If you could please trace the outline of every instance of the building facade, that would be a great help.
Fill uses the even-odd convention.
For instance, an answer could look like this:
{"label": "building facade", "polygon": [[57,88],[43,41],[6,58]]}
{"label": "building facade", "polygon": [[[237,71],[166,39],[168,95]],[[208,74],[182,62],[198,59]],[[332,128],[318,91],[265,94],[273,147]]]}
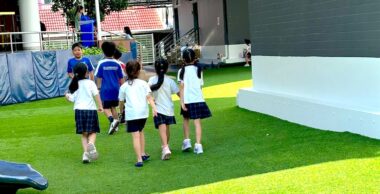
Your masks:
{"label": "building facade", "polygon": [[182,36],[192,29],[198,29],[198,40],[201,47],[201,58],[210,59],[215,59],[219,56],[224,56],[224,62],[240,62],[245,60],[241,57],[244,47],[244,39],[249,37],[248,4],[248,0],[241,0],[237,1],[229,0],[173,0],[175,29],[178,33],[178,36]]}
{"label": "building facade", "polygon": [[249,4],[250,34],[253,45],[253,88],[241,89],[238,95],[237,102],[239,106],[251,110],[271,115],[287,120],[316,128],[341,132],[346,131],[380,139],[380,38],[379,34],[380,28],[380,2],[374,1],[336,0],[305,1],[301,0],[289,1],[265,0],[250,0]]}

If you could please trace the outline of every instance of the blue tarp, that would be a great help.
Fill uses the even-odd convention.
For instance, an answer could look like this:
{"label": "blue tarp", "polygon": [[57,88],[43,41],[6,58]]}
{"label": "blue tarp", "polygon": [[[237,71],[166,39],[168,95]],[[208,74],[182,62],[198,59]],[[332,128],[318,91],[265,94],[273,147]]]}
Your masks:
{"label": "blue tarp", "polygon": [[67,64],[69,59],[72,58],[72,51],[70,50],[58,50],[60,51],[56,51],[57,68],[59,87],[59,92],[60,96],[63,96],[69,85],[70,81],[67,74]]}
{"label": "blue tarp", "polygon": [[34,74],[34,70],[32,60],[32,52],[21,52],[19,53],[7,54],[7,60],[9,72],[11,87],[11,91],[13,99],[18,103],[27,101],[36,100],[36,86]]}
{"label": "blue tarp", "polygon": [[33,61],[35,76],[37,99],[41,99],[50,98],[54,97],[59,96],[59,88],[57,68],[56,53],[57,52],[51,51],[47,52],[34,52],[32,53]]}
{"label": "blue tarp", "polygon": [[[0,105],[3,105],[50,98],[61,96],[63,96],[68,87],[70,80],[67,75],[67,62],[72,56],[71,50],[62,50],[58,51],[30,52],[22,52],[10,54],[0,54]],[[96,55],[94,56],[88,56],[95,67],[103,57],[102,55]],[[121,59],[124,63],[134,59],[131,53],[124,53]]]}
{"label": "blue tarp", "polygon": [[7,57],[4,53],[3,55],[0,55],[0,102],[7,104],[13,103],[15,102],[12,97],[11,92],[11,88],[9,75],[8,68]]}

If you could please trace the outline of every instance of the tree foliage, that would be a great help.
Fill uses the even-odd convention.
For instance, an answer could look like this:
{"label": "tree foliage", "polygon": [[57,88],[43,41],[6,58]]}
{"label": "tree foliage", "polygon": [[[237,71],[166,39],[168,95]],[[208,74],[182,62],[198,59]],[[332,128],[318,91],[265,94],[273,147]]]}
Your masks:
{"label": "tree foliage", "polygon": [[[72,25],[75,19],[75,17],[76,7],[80,5],[81,1],[79,0],[52,0],[53,5],[52,6],[52,11],[56,12],[60,10],[64,11],[63,12],[63,15],[67,17],[67,20],[68,24]],[[128,0],[99,0],[99,5],[101,20],[103,20],[105,15],[109,14],[113,11],[121,11],[127,8],[128,6]],[[95,0],[84,0],[84,2],[85,6],[84,6],[88,16],[96,20]]]}

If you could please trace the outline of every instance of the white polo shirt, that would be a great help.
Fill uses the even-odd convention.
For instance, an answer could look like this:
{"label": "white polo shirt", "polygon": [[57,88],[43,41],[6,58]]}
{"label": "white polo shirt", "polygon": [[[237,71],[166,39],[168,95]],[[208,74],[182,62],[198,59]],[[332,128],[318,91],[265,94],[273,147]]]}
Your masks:
{"label": "white polo shirt", "polygon": [[99,94],[97,87],[93,81],[88,79],[83,79],[78,82],[78,90],[76,91],[72,94],[66,94],[69,96],[69,100],[74,103],[74,110],[97,110],[96,104],[93,97]]}
{"label": "white polo shirt", "polygon": [[[171,96],[172,94],[176,94],[180,91],[177,85],[174,80],[170,79],[168,76],[164,75],[164,80],[160,88],[157,90],[153,92],[153,95],[158,113],[168,116],[174,116],[174,107],[173,102]],[[158,80],[158,76],[154,76],[149,79],[148,83],[150,86],[156,84]]]}
{"label": "white polo shirt", "polygon": [[186,104],[202,102],[205,102],[203,96],[201,87],[203,86],[203,73],[201,74],[201,78],[198,78],[197,73],[197,67],[193,65],[189,65],[184,67],[185,69],[184,78],[182,81],[180,78],[180,73],[183,69],[179,69],[177,78],[180,83],[184,83],[184,103]]}
{"label": "white polo shirt", "polygon": [[151,92],[149,85],[145,81],[138,79],[134,79],[132,85],[130,85],[128,80],[120,87],[119,94],[119,98],[120,102],[125,100],[125,119],[129,121],[139,119],[148,118],[149,114],[149,110],[148,106],[147,97]]}

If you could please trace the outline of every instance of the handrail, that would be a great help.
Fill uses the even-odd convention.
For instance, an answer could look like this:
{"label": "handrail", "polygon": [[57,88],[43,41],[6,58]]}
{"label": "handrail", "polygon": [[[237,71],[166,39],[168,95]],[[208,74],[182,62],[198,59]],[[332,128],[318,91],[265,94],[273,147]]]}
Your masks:
{"label": "handrail", "polygon": [[[46,43],[50,46],[50,43],[59,42],[65,42],[67,47],[74,42],[75,42],[75,35],[88,34],[92,34],[95,32],[74,32],[66,30],[64,31],[41,31],[19,32],[0,32],[0,36],[9,36],[9,41],[0,43],[0,46],[4,47],[8,45],[10,46],[10,51],[13,53],[15,49],[13,45],[28,44],[39,44],[40,50],[44,50],[44,47]],[[17,35],[27,35],[29,34],[33,34],[38,35],[39,39],[38,41],[18,41],[14,40],[14,36]],[[92,40],[81,40],[81,42],[95,42]],[[52,40],[52,38],[62,38],[58,40]]]}

